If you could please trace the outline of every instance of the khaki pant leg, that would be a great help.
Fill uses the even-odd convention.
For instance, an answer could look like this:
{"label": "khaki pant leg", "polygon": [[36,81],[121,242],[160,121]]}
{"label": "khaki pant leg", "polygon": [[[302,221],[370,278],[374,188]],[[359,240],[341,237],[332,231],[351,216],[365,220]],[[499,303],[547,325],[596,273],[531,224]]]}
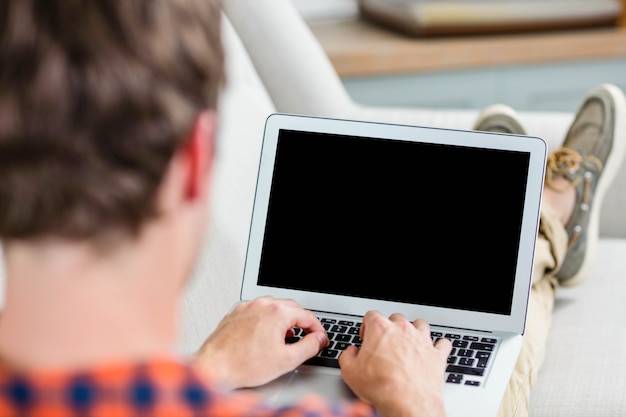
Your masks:
{"label": "khaki pant leg", "polygon": [[503,399],[499,413],[499,417],[523,417],[528,415],[530,391],[536,380],[538,372],[544,357],[546,344],[551,322],[555,295],[558,283],[554,276],[561,264],[565,255],[567,246],[567,234],[559,220],[549,207],[544,204],[541,214],[541,220],[533,270],[533,281],[530,298],[528,314],[522,348],[511,378]]}

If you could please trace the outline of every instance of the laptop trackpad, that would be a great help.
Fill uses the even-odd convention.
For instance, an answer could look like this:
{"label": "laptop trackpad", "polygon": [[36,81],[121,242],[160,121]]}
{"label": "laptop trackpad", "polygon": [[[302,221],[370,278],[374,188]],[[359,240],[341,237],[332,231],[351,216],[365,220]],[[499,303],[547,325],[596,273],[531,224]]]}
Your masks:
{"label": "laptop trackpad", "polygon": [[339,374],[326,373],[322,371],[303,369],[299,369],[256,389],[266,398],[266,400],[271,404],[279,406],[290,405],[308,395],[314,394],[323,396],[330,401],[352,399],[356,398],[352,392],[344,382]]}

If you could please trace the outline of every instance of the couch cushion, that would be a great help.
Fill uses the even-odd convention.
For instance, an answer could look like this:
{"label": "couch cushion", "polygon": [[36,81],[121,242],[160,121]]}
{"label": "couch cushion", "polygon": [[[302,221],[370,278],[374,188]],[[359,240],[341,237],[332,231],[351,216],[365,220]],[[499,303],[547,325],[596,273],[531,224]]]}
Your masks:
{"label": "couch cushion", "polygon": [[626,380],[624,376],[626,369],[626,333],[620,323],[624,323],[626,316],[626,304],[623,299],[626,292],[626,264],[623,259],[626,249],[626,239],[613,239],[605,238],[600,240],[596,259],[588,279],[579,285],[569,288],[560,288],[557,293],[553,318],[544,363],[539,372],[537,384],[531,392],[530,405],[530,415],[536,417],[553,417],[566,416],[571,417],[622,416],[626,411]]}

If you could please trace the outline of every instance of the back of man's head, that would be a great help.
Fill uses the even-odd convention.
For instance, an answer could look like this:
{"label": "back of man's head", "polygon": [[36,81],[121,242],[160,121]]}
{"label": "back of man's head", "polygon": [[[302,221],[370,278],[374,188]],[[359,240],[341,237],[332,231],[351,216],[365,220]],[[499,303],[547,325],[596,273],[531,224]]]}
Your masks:
{"label": "back of man's head", "polygon": [[31,239],[49,236],[73,239],[93,239],[112,231],[135,235],[146,220],[158,215],[155,205],[156,193],[171,157],[185,140],[199,112],[205,109],[215,109],[223,79],[223,54],[220,37],[220,11],[218,0],[3,0],[0,4],[0,239]]}

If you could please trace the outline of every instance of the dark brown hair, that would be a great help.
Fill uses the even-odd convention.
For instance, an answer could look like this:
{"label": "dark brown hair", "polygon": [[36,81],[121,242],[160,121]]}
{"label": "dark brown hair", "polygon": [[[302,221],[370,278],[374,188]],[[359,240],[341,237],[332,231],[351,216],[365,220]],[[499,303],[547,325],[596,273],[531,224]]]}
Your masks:
{"label": "dark brown hair", "polygon": [[156,193],[171,157],[185,140],[199,112],[208,108],[216,109],[224,74],[220,27],[221,11],[217,0],[3,0],[0,4],[0,239],[25,239],[50,236],[74,239],[90,239],[112,230],[136,234],[146,220],[157,215],[155,204]]}

